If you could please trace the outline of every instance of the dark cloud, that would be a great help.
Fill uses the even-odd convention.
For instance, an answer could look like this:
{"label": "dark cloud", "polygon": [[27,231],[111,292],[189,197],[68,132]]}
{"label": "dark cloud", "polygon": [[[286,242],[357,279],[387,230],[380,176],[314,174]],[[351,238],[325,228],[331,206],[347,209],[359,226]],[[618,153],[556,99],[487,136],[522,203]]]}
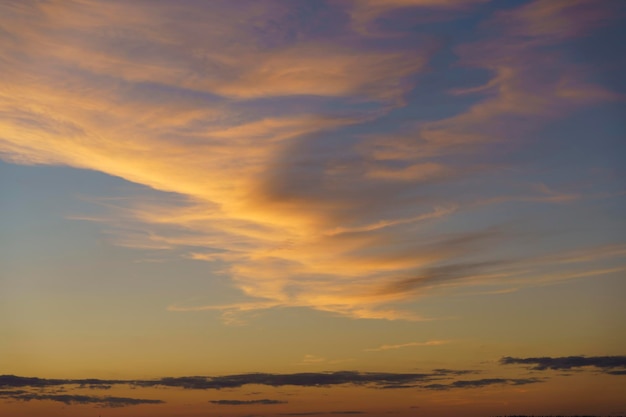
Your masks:
{"label": "dark cloud", "polygon": [[[312,387],[324,387],[342,385],[356,385],[382,389],[398,389],[417,388],[435,390],[475,387],[494,384],[522,385],[541,381],[537,379],[488,379],[447,382],[460,376],[481,373],[474,370],[436,369],[427,373],[374,373],[349,371],[283,374],[255,373],[210,377],[205,376],[169,377],[152,380],[88,380],[64,380],[17,377],[8,375],[0,377],[0,388],[16,388],[31,387],[38,388],[68,384],[77,384],[81,387],[108,389],[113,385],[124,384],[136,387],[171,387],[200,390],[215,390],[240,387],[254,384],[275,387],[289,386]],[[259,400],[214,400],[210,403],[225,405],[266,404],[280,404],[284,401],[261,399]],[[56,396],[61,400],[71,396]]]}
{"label": "dark cloud", "polygon": [[165,402],[161,400],[129,398],[125,397],[116,397],[108,396],[104,397],[81,395],[55,394],[45,394],[28,392],[23,390],[17,390],[13,391],[0,391],[0,398],[12,399],[22,401],[33,401],[44,400],[60,402],[68,405],[81,404],[94,404],[103,407],[108,407],[113,408],[144,404],[161,404]]}
{"label": "dark cloud", "polygon": [[542,380],[536,378],[520,379],[486,378],[488,379],[472,380],[461,380],[446,384],[432,384],[421,387],[423,388],[433,390],[446,390],[458,388],[476,388],[491,385],[500,385],[504,384],[509,385],[523,385],[542,382]]}
{"label": "dark cloud", "polygon": [[568,370],[576,368],[589,367],[599,368],[605,373],[613,375],[626,375],[626,356],[596,356],[592,357],[580,356],[568,356],[566,357],[537,357],[525,358],[503,357],[499,362],[504,365],[515,364],[533,365],[530,369],[537,370]]}
{"label": "dark cloud", "polygon": [[0,387],[45,387],[67,385],[78,385],[82,387],[87,387],[91,389],[105,389],[110,388],[111,385],[128,383],[128,381],[118,380],[83,379],[45,379],[34,377],[23,377],[11,375],[0,375]]}
{"label": "dark cloud", "polygon": [[427,286],[474,277],[510,265],[512,261],[483,261],[485,262],[463,263],[436,266],[422,270],[416,275],[411,277],[400,279],[387,285],[381,292],[385,294],[390,294],[410,292],[422,287]]}
{"label": "dark cloud", "polygon": [[179,387],[191,389],[210,389],[235,388],[251,384],[263,385],[276,387],[281,386],[326,386],[350,384],[357,385],[399,385],[421,381],[427,381],[439,378],[445,374],[439,373],[415,373],[407,374],[385,373],[364,373],[352,371],[340,371],[338,372],[315,373],[275,374],[259,373],[212,377],[198,377],[164,378],[152,381],[137,381],[136,385],[147,386],[160,386]]}
{"label": "dark cloud", "polygon": [[248,405],[252,404],[259,405],[286,404],[288,402],[286,401],[275,400],[269,399],[260,399],[256,400],[213,400],[209,402],[221,405]]}
{"label": "dark cloud", "polygon": [[0,387],[42,387],[67,384],[70,383],[66,380],[50,379],[42,379],[34,377],[22,377],[11,375],[0,375]]}
{"label": "dark cloud", "polygon": [[441,375],[448,375],[457,376],[471,374],[476,374],[480,373],[480,371],[472,370],[453,370],[449,369],[439,368],[440,369],[435,369],[432,371],[436,374]]}
{"label": "dark cloud", "polygon": [[28,393],[28,391],[22,390],[0,390],[0,397],[11,397],[15,395],[19,395]]}
{"label": "dark cloud", "polygon": [[108,389],[113,385],[124,384],[143,387],[176,387],[188,389],[214,389],[235,388],[253,384],[277,387],[284,386],[304,386],[308,387],[342,385],[346,384],[376,386],[390,386],[412,384],[419,382],[426,382],[445,378],[449,376],[469,373],[474,371],[438,369],[430,373],[373,373],[349,371],[283,374],[257,373],[240,374],[212,377],[204,376],[168,377],[152,380],[102,380],[46,379],[8,375],[0,376],[0,388],[34,387],[39,388],[66,385],[78,385],[83,388],[100,389]]}
{"label": "dark cloud", "polygon": [[616,370],[612,371],[605,371],[605,373],[612,375],[626,375],[626,370]]}

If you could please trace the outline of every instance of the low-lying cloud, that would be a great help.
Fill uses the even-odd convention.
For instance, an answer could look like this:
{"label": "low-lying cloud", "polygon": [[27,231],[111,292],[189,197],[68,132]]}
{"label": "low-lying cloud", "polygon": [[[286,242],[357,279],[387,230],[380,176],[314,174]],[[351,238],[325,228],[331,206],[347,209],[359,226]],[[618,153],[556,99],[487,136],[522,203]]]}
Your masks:
{"label": "low-lying cloud", "polygon": [[285,404],[288,402],[286,401],[267,399],[257,399],[255,400],[211,400],[210,402],[214,404],[223,405],[266,405],[281,404]]}
{"label": "low-lying cloud", "polygon": [[423,388],[431,390],[447,390],[461,388],[478,388],[493,385],[525,385],[543,382],[544,381],[536,378],[511,379],[499,378],[485,378],[487,379],[471,380],[460,380],[447,384],[431,384],[423,386]]}
{"label": "low-lying cloud", "polygon": [[20,390],[11,391],[7,390],[5,391],[0,391],[0,398],[22,401],[51,401],[60,402],[69,405],[78,405],[91,404],[102,407],[113,408],[123,407],[146,404],[163,404],[164,401],[156,399],[143,399],[123,397],[105,396],[74,395],[66,394],[58,394],[36,393]]}
{"label": "low-lying cloud", "polygon": [[504,365],[518,364],[525,365],[532,365],[530,369],[539,371],[550,370],[570,370],[580,368],[595,368],[606,374],[617,375],[626,375],[626,356],[569,356],[565,357],[534,357],[526,358],[504,357],[499,362]]}
{"label": "low-lying cloud", "polygon": [[238,388],[248,385],[262,385],[274,387],[292,386],[309,387],[323,387],[343,385],[357,385],[375,388],[399,386],[443,380],[476,372],[471,370],[460,370],[436,369],[430,372],[420,373],[384,373],[348,371],[297,373],[289,374],[255,373],[215,376],[166,377],[152,380],[105,380],[93,379],[87,380],[77,379],[46,379],[8,375],[0,376],[0,388],[39,388],[53,386],[76,385],[80,387],[85,387],[85,381],[89,381],[91,387],[118,385],[128,385],[138,387],[172,387],[199,390],[216,390],[230,388]]}

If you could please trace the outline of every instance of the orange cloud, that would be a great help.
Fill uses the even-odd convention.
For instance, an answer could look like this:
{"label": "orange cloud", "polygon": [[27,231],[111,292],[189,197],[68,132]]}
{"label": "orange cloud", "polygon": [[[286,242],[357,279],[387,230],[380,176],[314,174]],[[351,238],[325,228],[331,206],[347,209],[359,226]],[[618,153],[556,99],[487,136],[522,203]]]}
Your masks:
{"label": "orange cloud", "polygon": [[[493,243],[507,239],[507,234],[488,231],[448,233],[434,239],[433,227],[480,205],[464,207],[454,198],[417,196],[416,184],[430,186],[480,170],[471,160],[455,165],[443,159],[484,143],[506,140],[520,131],[586,103],[612,98],[601,89],[584,83],[580,72],[534,49],[537,43],[519,39],[515,25],[497,41],[481,41],[458,49],[462,65],[490,70],[494,76],[484,86],[450,95],[482,93],[484,98],[457,115],[440,120],[413,124],[398,134],[348,133],[350,126],[368,132],[368,124],[401,103],[417,73],[425,71],[431,51],[399,46],[386,51],[368,38],[351,34],[333,44],[302,33],[288,41],[258,28],[270,18],[284,19],[282,7],[265,4],[241,10],[209,4],[182,25],[174,18],[184,10],[171,2],[150,7],[85,1],[9,7],[0,28],[11,35],[0,40],[8,69],[0,80],[0,151],[3,159],[21,164],[48,164],[95,170],[179,196],[156,201],[133,200],[110,205],[110,238],[119,245],[145,250],[178,250],[186,258],[219,263],[242,294],[242,302],[214,306],[172,304],[171,311],[205,310],[225,312],[228,318],[254,310],[285,307],[305,307],[355,318],[425,320],[418,313],[398,306],[438,287],[476,285],[504,276],[522,277],[521,269],[480,258]],[[354,2],[353,19],[368,21],[393,7],[436,6],[433,2],[366,2]],[[540,19],[546,14],[519,9],[504,20]],[[566,195],[543,190],[538,201],[569,201]],[[448,2],[444,6],[454,8],[468,2]],[[559,72],[545,71],[557,64]]]}

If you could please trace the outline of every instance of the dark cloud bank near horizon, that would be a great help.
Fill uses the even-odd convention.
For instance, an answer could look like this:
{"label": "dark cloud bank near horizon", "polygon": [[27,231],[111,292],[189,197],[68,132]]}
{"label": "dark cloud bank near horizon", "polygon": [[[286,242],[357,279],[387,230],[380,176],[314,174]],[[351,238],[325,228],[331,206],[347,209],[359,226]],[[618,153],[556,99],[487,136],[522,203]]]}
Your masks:
{"label": "dark cloud bank near horizon", "polygon": [[113,385],[129,385],[137,387],[175,387],[189,389],[207,390],[212,389],[236,388],[252,384],[276,387],[287,386],[299,386],[308,387],[341,385],[348,384],[368,386],[380,388],[438,381],[468,374],[476,374],[478,371],[437,369],[428,373],[376,373],[349,371],[300,373],[286,374],[258,373],[239,374],[213,377],[205,376],[168,377],[152,380],[119,380],[97,379],[48,379],[7,375],[0,376],[0,388],[13,387],[11,388],[30,387],[41,388],[53,386],[70,385],[77,385],[81,388],[100,389],[108,388]]}
{"label": "dark cloud bank near horizon", "polygon": [[144,404],[163,404],[164,401],[156,399],[142,399],[123,397],[104,396],[106,397],[83,395],[57,394],[43,393],[35,393],[22,390],[2,390],[0,393],[0,399],[9,399],[28,402],[30,401],[45,400],[59,402],[69,405],[86,404],[93,404],[101,407],[112,408],[124,407],[128,406]]}
{"label": "dark cloud bank near horizon", "polygon": [[[493,385],[523,385],[545,382],[547,378],[506,378],[454,379],[466,375],[474,375],[482,373],[476,370],[462,370],[436,369],[425,373],[379,373],[348,371],[297,373],[290,374],[250,373],[210,377],[206,376],[167,377],[151,380],[89,379],[51,379],[10,375],[0,375],[0,399],[24,401],[45,400],[60,402],[68,405],[77,404],[92,404],[103,407],[122,407],[143,404],[163,404],[163,400],[105,396],[75,395],[56,392],[41,392],[47,388],[74,385],[79,389],[107,390],[116,385],[126,385],[145,388],[162,387],[198,390],[216,390],[240,387],[253,384],[275,387],[291,386],[310,387],[323,387],[345,385],[355,385],[381,389],[404,389],[409,388],[439,391],[443,390],[477,388]],[[519,358],[507,356],[499,360],[500,365],[530,365],[530,369],[538,371],[591,368],[610,375],[626,375],[626,356],[593,356],[539,357]],[[266,405],[287,403],[286,401],[269,399],[243,400],[210,400],[210,403],[220,405]],[[346,411],[337,413],[356,414],[361,412]],[[310,415],[308,414],[285,414],[289,415]]]}
{"label": "dark cloud bank near horizon", "polygon": [[539,371],[550,370],[570,370],[578,368],[590,367],[599,369],[601,372],[612,375],[626,375],[626,356],[596,356],[592,357],[580,356],[569,356],[565,357],[534,357],[526,358],[504,357],[500,360],[500,364],[505,365],[517,364],[524,365],[532,365],[530,369]]}

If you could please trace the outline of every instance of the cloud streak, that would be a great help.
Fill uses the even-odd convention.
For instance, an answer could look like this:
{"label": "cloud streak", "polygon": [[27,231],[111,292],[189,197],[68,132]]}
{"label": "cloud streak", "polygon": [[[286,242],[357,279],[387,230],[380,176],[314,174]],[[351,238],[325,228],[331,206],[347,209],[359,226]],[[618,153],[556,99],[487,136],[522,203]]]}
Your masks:
{"label": "cloud streak", "polygon": [[281,404],[285,404],[288,402],[286,401],[267,399],[257,399],[255,400],[211,400],[210,402],[214,404],[221,405],[268,405]]}
{"label": "cloud streak", "polygon": [[514,386],[532,384],[543,382],[542,380],[535,378],[519,378],[515,379],[495,378],[485,378],[487,379],[471,380],[463,380],[455,381],[449,384],[433,384],[425,385],[423,388],[437,391],[461,388],[477,388],[494,385],[512,385]]}
{"label": "cloud streak", "polygon": [[570,370],[580,368],[595,368],[606,374],[617,375],[626,375],[626,356],[593,356],[589,357],[583,356],[569,356],[565,357],[534,357],[526,358],[504,357],[500,359],[500,364],[505,365],[513,365],[517,364],[524,365],[532,365],[530,369],[539,371],[552,370]]}
{"label": "cloud streak", "polygon": [[407,343],[390,345],[386,344],[376,348],[372,348],[364,349],[364,351],[371,352],[376,352],[383,351],[392,350],[410,347],[435,346],[446,344],[451,342],[450,341],[442,340],[431,340],[433,341],[419,342],[411,342]]}
{"label": "cloud streak", "polygon": [[30,401],[49,401],[60,402],[69,405],[77,405],[92,404],[100,407],[111,408],[117,408],[137,405],[150,404],[163,404],[164,401],[156,399],[141,399],[124,397],[104,396],[73,395],[67,394],[50,394],[34,393],[21,390],[13,391],[0,391],[0,398],[29,402]]}

